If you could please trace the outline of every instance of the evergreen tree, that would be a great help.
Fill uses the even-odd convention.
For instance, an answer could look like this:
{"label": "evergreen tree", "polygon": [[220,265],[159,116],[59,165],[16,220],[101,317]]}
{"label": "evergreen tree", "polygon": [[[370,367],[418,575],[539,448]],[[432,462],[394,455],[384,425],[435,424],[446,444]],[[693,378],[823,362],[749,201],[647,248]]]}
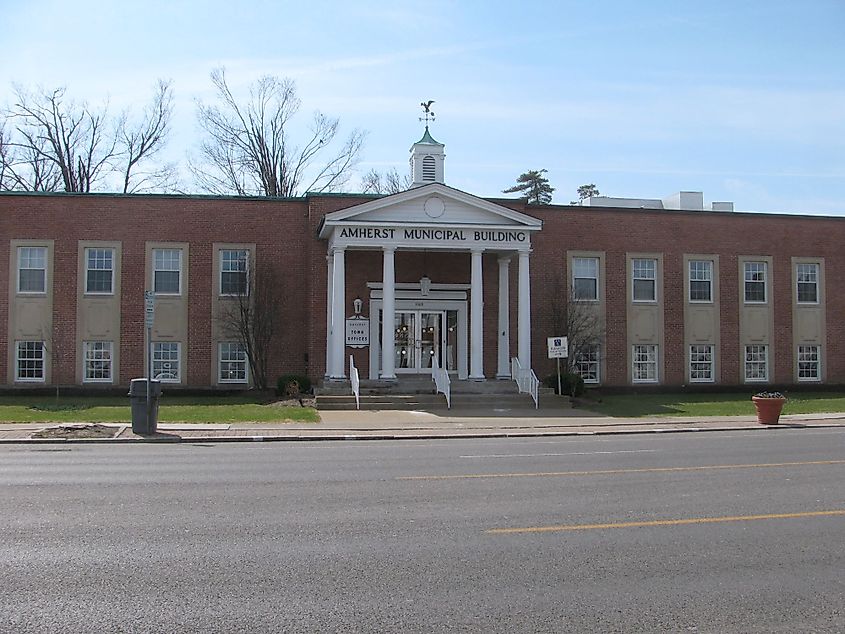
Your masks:
{"label": "evergreen tree", "polygon": [[503,190],[503,193],[520,193],[526,202],[530,204],[546,205],[551,203],[552,197],[552,193],[555,188],[551,187],[547,178],[543,176],[547,171],[545,168],[540,170],[531,170],[520,175],[517,179],[517,184],[507,189]]}
{"label": "evergreen tree", "polygon": [[588,184],[582,185],[577,188],[577,192],[580,200],[583,200],[595,196],[601,196],[600,192],[596,185],[592,183]]}

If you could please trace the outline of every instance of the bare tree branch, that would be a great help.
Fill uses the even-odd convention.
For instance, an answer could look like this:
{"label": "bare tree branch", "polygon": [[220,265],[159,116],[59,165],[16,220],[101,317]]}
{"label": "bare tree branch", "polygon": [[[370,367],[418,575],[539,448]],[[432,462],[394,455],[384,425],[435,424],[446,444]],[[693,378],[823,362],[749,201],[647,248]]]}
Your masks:
{"label": "bare tree branch", "polygon": [[[358,158],[365,134],[355,130],[341,147],[333,152],[330,148],[338,130],[339,121],[317,112],[314,116],[307,141],[300,147],[290,142],[289,131],[292,118],[301,106],[293,81],[266,75],[252,84],[246,101],[240,103],[227,84],[224,68],[212,70],[211,79],[217,93],[217,103],[209,105],[197,102],[198,122],[207,135],[199,147],[200,161],[189,164],[200,188],[213,193],[226,194],[293,197],[307,191],[335,191],[346,183]],[[310,183],[304,188],[300,188],[303,182]]]}
{"label": "bare tree branch", "polygon": [[374,168],[364,175],[361,183],[362,193],[387,194],[393,194],[408,190],[412,184],[412,180],[409,174],[401,177],[395,167],[383,174],[380,173]]}
{"label": "bare tree branch", "polygon": [[141,119],[133,128],[128,124],[126,114],[121,118],[118,125],[118,140],[121,151],[120,155],[123,193],[134,193],[150,191],[167,191],[172,190],[176,175],[176,166],[172,163],[143,170],[139,169],[141,164],[154,157],[162,150],[170,130],[170,121],[173,109],[173,96],[171,83],[163,80],[159,80],[151,103],[145,109]]}

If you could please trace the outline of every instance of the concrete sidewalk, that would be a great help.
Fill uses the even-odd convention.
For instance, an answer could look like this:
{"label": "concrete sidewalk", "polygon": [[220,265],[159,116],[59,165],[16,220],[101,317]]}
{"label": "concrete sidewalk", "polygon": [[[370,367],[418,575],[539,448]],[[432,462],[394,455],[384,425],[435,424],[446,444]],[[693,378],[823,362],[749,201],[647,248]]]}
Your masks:
{"label": "concrete sidewalk", "polygon": [[157,435],[141,436],[134,434],[129,423],[75,424],[0,424],[0,443],[35,442],[180,442],[348,440],[460,438],[551,436],[741,430],[766,430],[792,428],[845,427],[845,413],[782,416],[778,426],[760,425],[753,416],[691,418],[687,417],[635,418],[612,418],[577,409],[555,410],[473,408],[434,412],[412,411],[322,411],[320,423],[251,423],[159,424]]}

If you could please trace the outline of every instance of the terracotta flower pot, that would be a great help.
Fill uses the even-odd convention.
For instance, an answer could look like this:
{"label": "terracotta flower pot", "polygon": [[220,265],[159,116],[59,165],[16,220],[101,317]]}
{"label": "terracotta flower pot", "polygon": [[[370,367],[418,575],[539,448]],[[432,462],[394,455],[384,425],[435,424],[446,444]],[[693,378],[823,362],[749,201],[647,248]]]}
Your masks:
{"label": "terracotta flower pot", "polygon": [[755,406],[759,423],[771,425],[778,424],[780,415],[782,411],[786,398],[784,397],[767,397],[753,396],[752,400]]}

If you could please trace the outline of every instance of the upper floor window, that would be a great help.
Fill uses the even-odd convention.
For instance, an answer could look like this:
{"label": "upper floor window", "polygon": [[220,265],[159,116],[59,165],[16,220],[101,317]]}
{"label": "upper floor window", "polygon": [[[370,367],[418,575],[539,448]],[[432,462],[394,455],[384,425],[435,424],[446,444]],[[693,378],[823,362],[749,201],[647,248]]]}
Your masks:
{"label": "upper floor window", "polygon": [[182,249],[153,249],[154,270],[153,289],[156,294],[177,295],[181,294]]}
{"label": "upper floor window", "polygon": [[23,293],[46,293],[46,273],[47,251],[47,247],[18,247],[18,292]]}
{"label": "upper floor window", "polygon": [[86,268],[85,275],[85,292],[89,294],[113,294],[114,268],[114,249],[108,248],[86,248],[85,253]]}
{"label": "upper floor window", "polygon": [[765,303],[767,300],[766,286],[767,282],[767,262],[744,262],[744,301],[747,303]]}
{"label": "upper floor window", "polygon": [[634,302],[652,302],[656,301],[656,277],[657,259],[634,259],[632,262],[632,297]]}
{"label": "upper floor window", "polygon": [[819,299],[818,289],[819,271],[819,265],[816,263],[798,263],[796,274],[797,284],[797,303],[818,303]]}
{"label": "upper floor window", "polygon": [[244,249],[239,249],[235,250],[221,250],[220,283],[220,295],[244,295],[248,293],[248,281],[249,251]]}
{"label": "upper floor window", "polygon": [[709,260],[689,260],[689,300],[692,302],[712,302],[712,290],[713,262]]}
{"label": "upper floor window", "polygon": [[573,259],[573,286],[574,298],[577,300],[590,300],[594,301],[598,299],[598,281],[599,259],[590,257],[578,257]]}

